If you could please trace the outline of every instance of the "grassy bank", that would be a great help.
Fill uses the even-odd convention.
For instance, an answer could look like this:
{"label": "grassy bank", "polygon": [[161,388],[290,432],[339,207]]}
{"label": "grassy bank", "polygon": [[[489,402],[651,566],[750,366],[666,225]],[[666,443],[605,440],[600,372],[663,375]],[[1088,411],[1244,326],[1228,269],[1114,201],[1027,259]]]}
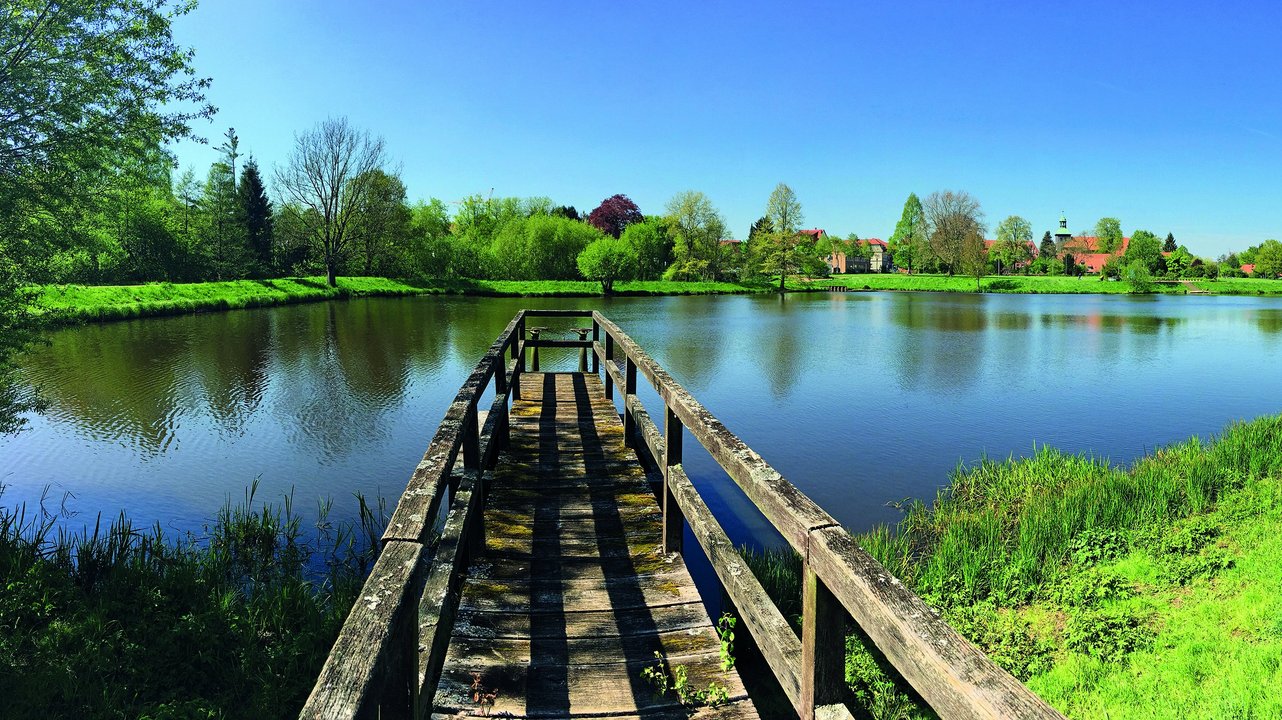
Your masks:
{"label": "grassy bank", "polygon": [[[39,288],[36,310],[52,322],[104,321],[257,307],[357,297],[386,297],[433,294],[445,294],[508,297],[596,297],[601,295],[600,283],[583,281],[509,281],[461,280],[414,282],[372,277],[339,277],[337,288],[330,288],[323,277],[306,277],[195,283],[155,283],[111,286],[49,285]],[[745,284],[714,282],[683,282],[637,281],[616,284],[615,295],[624,296],[731,294],[770,292],[775,288],[771,283]],[[793,283],[789,289],[804,290],[808,287]]]}
{"label": "grassy bank", "polygon": [[[1235,425],[1207,443],[1196,439],[1165,448],[1125,468],[1044,448],[1035,457],[959,469],[933,505],[912,504],[897,527],[860,536],[861,544],[998,662],[1071,717],[1274,717],[1282,715],[1282,698],[1269,690],[1282,684],[1282,420],[1281,415]],[[847,679],[857,706],[870,717],[929,716],[907,688],[897,683],[858,635],[848,641]],[[797,559],[790,552],[751,557],[753,567],[795,615]]]}
{"label": "grassy bank", "polygon": [[[1103,281],[1096,277],[1034,276],[986,276],[979,282],[984,292],[1024,294],[1128,294],[1131,286],[1126,282]],[[836,275],[813,284],[821,286],[839,285],[856,289],[942,292],[976,292],[975,277],[938,275],[887,273],[880,274]],[[1180,284],[1163,284],[1154,286],[1154,293],[1184,294],[1187,290]]]}
{"label": "grassy bank", "polygon": [[96,522],[82,533],[53,532],[48,516],[0,509],[0,694],[5,718],[97,717],[106,718],[295,718],[362,584],[378,533],[379,519],[361,502],[362,527],[320,525],[319,539],[309,540],[288,502],[252,511],[252,492],[241,505],[228,504],[200,537],[169,537],[159,528],[136,528],[123,516],[106,527]]}

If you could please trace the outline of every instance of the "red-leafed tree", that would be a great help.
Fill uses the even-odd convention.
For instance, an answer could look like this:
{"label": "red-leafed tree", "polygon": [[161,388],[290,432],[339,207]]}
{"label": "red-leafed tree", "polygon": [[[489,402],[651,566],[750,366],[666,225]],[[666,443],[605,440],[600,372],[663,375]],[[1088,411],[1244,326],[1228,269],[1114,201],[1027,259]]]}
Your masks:
{"label": "red-leafed tree", "polygon": [[625,195],[617,194],[606,199],[588,215],[587,222],[608,235],[618,238],[627,226],[634,223],[642,222],[644,218],[637,205]]}

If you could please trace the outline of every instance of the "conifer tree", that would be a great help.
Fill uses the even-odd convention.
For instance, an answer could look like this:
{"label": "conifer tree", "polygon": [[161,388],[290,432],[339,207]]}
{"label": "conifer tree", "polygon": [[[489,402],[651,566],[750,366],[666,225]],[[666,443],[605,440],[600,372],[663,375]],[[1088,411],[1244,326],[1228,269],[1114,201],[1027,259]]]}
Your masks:
{"label": "conifer tree", "polygon": [[257,275],[270,276],[274,269],[272,255],[273,225],[273,209],[256,162],[251,156],[243,169],[239,186],[237,191],[242,222],[244,226],[246,243]]}
{"label": "conifer tree", "polygon": [[1169,253],[1177,251],[1177,246],[1176,241],[1172,233],[1168,233],[1163,246],[1162,250]]}

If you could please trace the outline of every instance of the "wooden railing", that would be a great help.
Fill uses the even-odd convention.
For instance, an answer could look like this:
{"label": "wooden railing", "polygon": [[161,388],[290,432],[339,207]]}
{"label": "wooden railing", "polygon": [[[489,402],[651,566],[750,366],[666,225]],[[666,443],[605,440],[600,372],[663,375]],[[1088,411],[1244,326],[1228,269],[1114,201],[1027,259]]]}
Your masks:
{"label": "wooden railing", "polygon": [[[726,592],[800,718],[850,716],[841,702],[845,691],[844,665],[847,618],[853,618],[891,664],[942,718],[1058,718],[1062,716],[952,629],[947,623],[857,544],[849,532],[730,431],[613,322],[594,311],[594,338],[606,337],[594,347],[607,372],[607,395],[612,395],[614,386],[622,387],[625,424],[639,452],[645,452],[663,472],[664,552],[681,552],[684,523],[688,523]],[[684,471],[681,440],[683,428],[702,445],[803,559],[802,633],[799,639],[746,565]],[[664,404],[661,431],[635,396],[638,371],[655,388]]]}
{"label": "wooden railing", "polygon": [[[626,441],[662,471],[663,551],[681,553],[684,524],[688,523],[728,595],[801,719],[849,717],[843,704],[846,619],[853,618],[898,671],[943,718],[1060,718],[1059,714],[959,635],[861,548],[835,520],[779,474],[711,414],[619,328],[597,311],[521,310],[495,340],[456,395],[400,499],[382,539],[383,548],[324,665],[300,718],[429,717],[458,604],[461,572],[480,537],[486,473],[508,441],[509,401],[517,396],[528,349],[548,348],[577,348],[590,350],[591,373],[604,369],[607,397],[621,387]],[[682,430],[687,428],[803,558],[803,628],[799,639],[746,566],[682,467]],[[529,317],[592,318],[591,340],[526,339]],[[654,386],[665,405],[661,431],[636,396],[638,371]],[[486,414],[477,405],[493,380],[496,396]],[[448,513],[442,525],[437,519],[448,496]]]}

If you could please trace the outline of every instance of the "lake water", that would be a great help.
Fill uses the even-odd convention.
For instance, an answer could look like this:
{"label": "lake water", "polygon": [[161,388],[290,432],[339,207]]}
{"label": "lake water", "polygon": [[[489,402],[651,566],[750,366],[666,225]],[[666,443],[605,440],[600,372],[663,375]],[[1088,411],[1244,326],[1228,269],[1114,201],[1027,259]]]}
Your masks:
{"label": "lake water", "polygon": [[[1282,411],[1282,300],[1250,298],[837,293],[797,295],[595,299],[410,298],[372,299],[94,325],[59,330],[24,359],[24,376],[42,389],[52,406],[19,435],[0,438],[0,504],[57,505],[64,496],[75,525],[124,510],[137,522],[197,532],[227,498],[239,499],[256,478],[261,500],[293,493],[296,508],[312,513],[318,498],[333,497],[338,514],[352,515],[354,491],[395,501],[459,386],[484,351],[520,307],[600,307],[737,434],[852,531],[898,519],[895,500],[932,497],[959,462],[1027,454],[1042,443],[1125,462],[1163,444],[1218,432],[1231,421]],[[771,542],[763,523],[716,465],[687,440],[687,467],[736,541]],[[642,399],[656,416],[657,396],[643,391]],[[572,370],[577,360],[566,353],[559,367]]]}

